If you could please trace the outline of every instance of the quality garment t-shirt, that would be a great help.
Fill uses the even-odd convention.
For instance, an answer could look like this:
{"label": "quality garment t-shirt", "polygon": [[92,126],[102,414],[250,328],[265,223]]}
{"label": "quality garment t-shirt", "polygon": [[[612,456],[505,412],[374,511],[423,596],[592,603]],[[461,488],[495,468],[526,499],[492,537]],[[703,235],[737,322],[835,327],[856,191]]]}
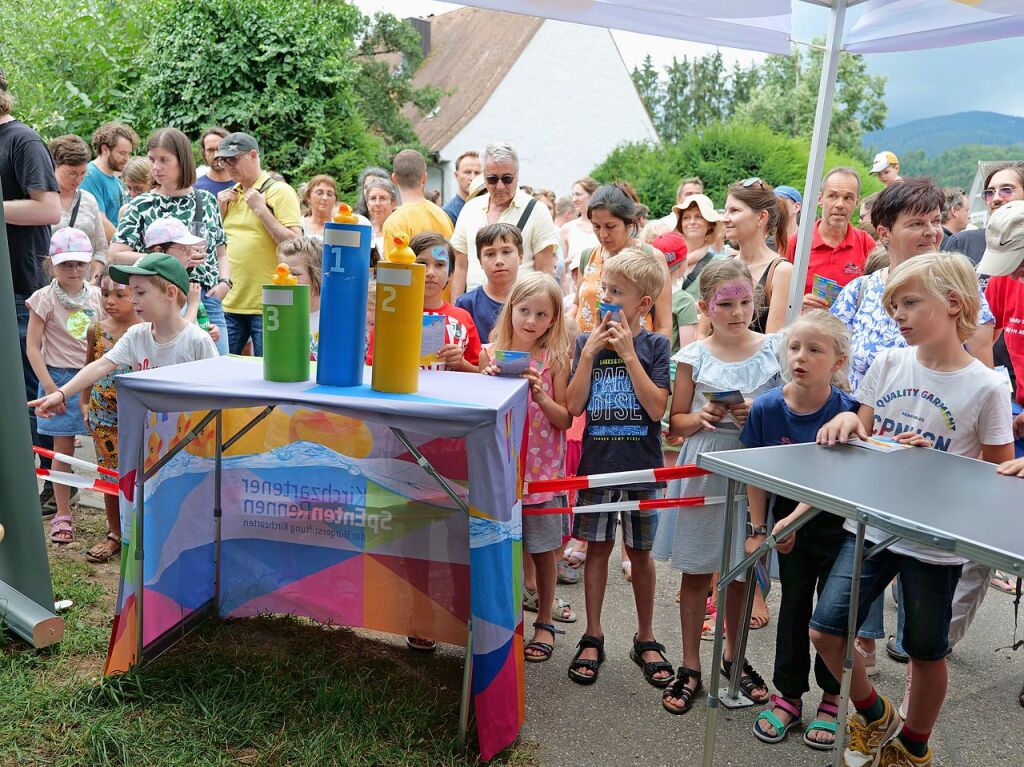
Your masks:
{"label": "quality garment t-shirt", "polygon": [[[17,119],[0,124],[0,180],[4,201],[27,200],[33,191],[59,192],[51,156],[45,144],[36,132]],[[8,221],[6,225],[14,292],[17,297],[25,299],[46,283],[41,262],[48,255],[51,233],[51,225],[25,226],[12,224]]]}
{"label": "quality garment t-shirt", "polygon": [[100,209],[109,221],[116,226],[120,209],[127,201],[126,189],[121,179],[114,175],[108,175],[98,168],[95,160],[89,162],[86,175],[81,185],[81,189],[89,192],[96,198]]}
{"label": "quality garment t-shirt", "polygon": [[154,369],[219,356],[216,347],[208,333],[192,322],[186,323],[182,331],[169,341],[158,344],[153,335],[151,323],[147,322],[131,326],[109,351],[103,357],[118,367],[126,365],[136,372],[142,370]]}
{"label": "quality garment t-shirt", "polygon": [[[950,372],[939,372],[926,367],[917,360],[917,348],[886,349],[877,355],[855,395],[859,402],[874,409],[872,434],[879,437],[892,438],[904,432],[915,432],[930,440],[936,450],[977,459],[983,445],[1004,445],[1013,442],[1011,406],[1004,378],[974,358],[966,367]],[[966,559],[926,546],[901,540],[892,546],[891,551],[934,564],[963,564]],[[869,541],[878,542],[887,537],[882,531],[869,527],[866,534]],[[848,521],[844,527],[854,533],[854,524]]]}
{"label": "quality garment t-shirt", "polygon": [[481,344],[489,343],[489,335],[493,328],[504,304],[493,299],[486,293],[482,285],[458,297],[455,302],[455,306],[469,313],[480,337]]}
{"label": "quality garment t-shirt", "polygon": [[[651,418],[639,401],[631,378],[625,363],[616,351],[606,348],[596,356],[591,372],[590,391],[586,407],[586,422],[582,442],[582,454],[577,473],[581,475],[659,468],[664,462],[661,446],[661,421]],[[641,367],[658,388],[669,390],[670,346],[667,337],[643,329],[632,340]],[[582,350],[590,334],[586,332],[577,338],[574,357],[573,372],[575,376]],[[650,490],[663,487],[664,483],[629,484],[628,490]]]}

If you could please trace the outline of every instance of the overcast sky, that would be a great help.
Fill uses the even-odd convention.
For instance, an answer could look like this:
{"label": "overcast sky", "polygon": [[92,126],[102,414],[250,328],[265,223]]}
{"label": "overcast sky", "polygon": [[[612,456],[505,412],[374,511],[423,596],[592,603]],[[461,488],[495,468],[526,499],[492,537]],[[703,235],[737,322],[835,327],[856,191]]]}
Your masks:
{"label": "overcast sky", "polygon": [[[929,51],[869,55],[865,57],[871,72],[888,76],[886,96],[889,107],[888,126],[897,125],[917,118],[973,110],[984,110],[1024,116],[1024,84],[1019,75],[1024,52],[1024,39],[1019,38]],[[714,49],[710,46],[646,35],[615,31],[614,35],[627,66],[638,65],[648,53],[658,66],[671,62],[673,56],[698,55]],[[368,14],[382,9],[401,17],[443,13],[461,6],[433,0],[354,0]],[[793,37],[801,42],[824,36],[828,19],[828,10],[805,3],[794,3]],[[763,58],[760,54],[732,49],[721,49],[727,59],[748,62]],[[862,10],[853,8],[848,15],[846,24],[849,31]]]}

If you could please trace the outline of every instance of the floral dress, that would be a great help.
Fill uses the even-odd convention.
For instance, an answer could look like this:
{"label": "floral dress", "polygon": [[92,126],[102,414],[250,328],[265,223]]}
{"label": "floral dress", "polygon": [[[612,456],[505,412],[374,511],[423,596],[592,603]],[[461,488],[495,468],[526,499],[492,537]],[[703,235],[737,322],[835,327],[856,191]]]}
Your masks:
{"label": "floral dress", "polygon": [[[95,445],[97,456],[97,463],[102,467],[116,470],[118,466],[118,446],[117,409],[115,379],[119,375],[131,372],[131,366],[126,365],[118,368],[101,378],[93,385],[88,408],[88,423]],[[113,347],[117,340],[97,324],[94,335],[94,359],[100,359]]]}

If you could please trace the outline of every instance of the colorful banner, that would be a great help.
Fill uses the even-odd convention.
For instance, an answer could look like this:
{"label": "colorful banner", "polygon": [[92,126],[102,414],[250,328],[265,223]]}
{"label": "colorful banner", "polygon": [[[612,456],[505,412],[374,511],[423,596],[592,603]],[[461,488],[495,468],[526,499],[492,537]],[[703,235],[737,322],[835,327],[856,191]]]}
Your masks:
{"label": "colorful banner", "polygon": [[[404,433],[470,509],[468,518],[391,430],[401,419],[381,418],[361,391],[366,418],[298,404],[293,392],[266,417],[222,455],[220,565],[216,563],[215,486],[215,421],[168,461],[145,485],[143,532],[143,655],[156,652],[181,637],[182,625],[210,614],[234,618],[269,612],[308,616],[318,621],[466,645],[468,624],[472,621],[472,686],[481,752],[485,760],[508,745],[518,733],[524,717],[520,599],[521,526],[517,494],[525,405],[525,388],[489,411],[476,406],[478,424],[462,438],[431,435],[423,418],[413,419],[419,430]],[[139,393],[132,385],[153,386],[158,370],[119,379],[122,476],[133,477],[139,447],[145,446],[145,468],[150,468],[184,438],[207,413],[199,410],[153,412],[153,407],[205,401],[185,390]],[[127,545],[106,673],[124,672],[136,663],[139,582],[136,569],[136,508],[131,487],[123,482],[122,513]],[[250,380],[259,367],[222,359],[218,387],[231,405],[231,372],[240,373],[236,393],[250,385],[267,391],[265,382]],[[228,440],[263,411],[263,405],[222,411],[223,440]],[[321,400],[330,392],[307,383],[301,385]],[[150,400],[141,420],[137,396]],[[441,373],[474,383],[488,379]],[[142,420],[136,433],[124,425]]]}

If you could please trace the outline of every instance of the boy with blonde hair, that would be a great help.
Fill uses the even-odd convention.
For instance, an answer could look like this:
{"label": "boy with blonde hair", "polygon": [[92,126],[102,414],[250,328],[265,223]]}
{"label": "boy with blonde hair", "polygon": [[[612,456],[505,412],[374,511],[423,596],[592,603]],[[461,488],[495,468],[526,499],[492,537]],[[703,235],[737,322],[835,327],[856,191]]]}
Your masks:
{"label": "boy with blonde hair", "polygon": [[[943,253],[915,256],[892,270],[883,295],[883,305],[898,325],[909,347],[883,350],[875,359],[854,396],[861,403],[858,412],[838,415],[818,432],[818,443],[830,445],[873,434],[907,444],[1002,464],[1013,456],[1010,404],[1004,380],[969,354],[962,345],[975,332],[980,300],[972,263],[963,255]],[[906,723],[887,698],[878,694],[868,678],[862,656],[855,652],[850,698],[856,710],[848,718],[845,763],[853,766],[924,767],[933,763],[928,741],[946,695],[949,631],[954,593],[966,559],[922,544],[900,541],[862,563],[857,628],[867,616],[868,607],[899,574],[907,617],[903,646],[911,660]],[[851,534],[844,543],[811,619],[811,638],[819,655],[837,680],[842,675],[855,542]],[[865,538],[875,545],[887,534],[869,526]],[[849,520],[844,526],[849,533],[855,529]]]}
{"label": "boy with blonde hair", "polygon": [[[643,329],[642,321],[664,284],[664,261],[629,247],[603,264],[601,318],[591,333],[582,334],[576,341],[574,369],[567,393],[567,408],[573,417],[587,413],[578,475],[661,468],[661,419],[668,401],[670,348],[668,338]],[[573,538],[589,541],[584,578],[587,626],[567,674],[575,683],[587,685],[596,681],[600,665],[605,659],[601,614],[608,576],[608,561],[614,545],[620,512],[579,513],[574,519]],[[656,569],[650,555],[657,526],[657,511],[646,510],[621,511],[624,544],[632,566],[632,581],[638,624],[630,657],[642,668],[646,680],[655,687],[665,687],[672,679],[672,667],[664,657],[664,646],[654,640],[652,620]],[[577,502],[581,506],[623,501],[634,502],[654,498],[664,483],[653,482],[580,491]]]}
{"label": "boy with blonde hair", "polygon": [[133,266],[109,266],[108,271],[111,278],[120,284],[129,284],[132,289],[132,305],[145,322],[130,327],[108,352],[82,369],[68,382],[45,397],[29,402],[29,407],[36,407],[36,417],[46,418],[53,414],[65,412],[68,398],[91,387],[100,379],[122,365],[129,365],[133,372],[218,356],[210,335],[180,315],[189,289],[189,278],[184,266],[170,254],[152,253],[146,255]]}

